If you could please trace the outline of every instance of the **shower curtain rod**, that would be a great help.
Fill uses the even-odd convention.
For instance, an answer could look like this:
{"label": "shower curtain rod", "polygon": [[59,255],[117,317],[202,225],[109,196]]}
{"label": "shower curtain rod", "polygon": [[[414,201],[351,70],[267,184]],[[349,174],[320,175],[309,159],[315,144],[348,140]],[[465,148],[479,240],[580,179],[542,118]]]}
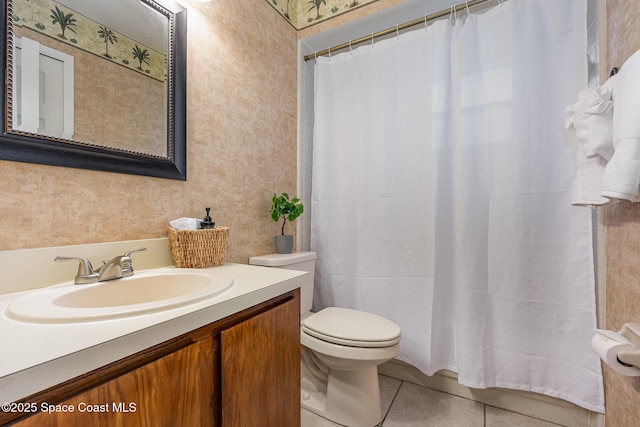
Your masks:
{"label": "shower curtain rod", "polygon": [[318,56],[323,56],[347,48],[351,48],[355,45],[370,41],[373,42],[374,39],[377,38],[394,33],[398,33],[403,30],[420,24],[427,24],[427,22],[432,21],[477,5],[492,1],[494,0],[471,0],[464,3],[459,4],[454,7],[430,14],[426,15],[422,18],[419,18],[384,30],[343,43],[315,53],[303,56],[305,61],[316,58]]}

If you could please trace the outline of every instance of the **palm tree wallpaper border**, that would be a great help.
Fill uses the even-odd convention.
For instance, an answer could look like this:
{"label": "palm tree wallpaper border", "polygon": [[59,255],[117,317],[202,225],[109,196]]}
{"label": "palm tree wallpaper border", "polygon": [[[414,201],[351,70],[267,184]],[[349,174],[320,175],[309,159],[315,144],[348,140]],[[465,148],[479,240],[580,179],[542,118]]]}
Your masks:
{"label": "palm tree wallpaper border", "polygon": [[278,12],[298,30],[302,29],[342,14],[379,0],[267,0]]}
{"label": "palm tree wallpaper border", "polygon": [[52,0],[15,0],[14,5],[14,25],[28,28],[116,63],[130,69],[161,81],[166,80],[166,54],[156,51],[66,7]]}

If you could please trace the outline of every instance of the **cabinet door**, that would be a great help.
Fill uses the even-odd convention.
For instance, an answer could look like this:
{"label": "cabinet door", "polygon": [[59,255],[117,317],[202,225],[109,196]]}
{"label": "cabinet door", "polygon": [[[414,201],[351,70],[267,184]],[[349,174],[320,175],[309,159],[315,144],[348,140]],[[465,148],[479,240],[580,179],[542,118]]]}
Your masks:
{"label": "cabinet door", "polygon": [[299,298],[296,298],[223,331],[221,335],[221,355],[222,425],[226,427],[241,427],[254,426],[267,427],[300,426],[300,355]]}
{"label": "cabinet door", "polygon": [[217,340],[213,337],[208,337],[105,383],[80,394],[59,404],[58,410],[73,410],[73,412],[40,413],[16,424],[20,426],[108,427],[163,426],[171,427],[182,426],[217,426],[217,396],[215,388],[217,381]]}

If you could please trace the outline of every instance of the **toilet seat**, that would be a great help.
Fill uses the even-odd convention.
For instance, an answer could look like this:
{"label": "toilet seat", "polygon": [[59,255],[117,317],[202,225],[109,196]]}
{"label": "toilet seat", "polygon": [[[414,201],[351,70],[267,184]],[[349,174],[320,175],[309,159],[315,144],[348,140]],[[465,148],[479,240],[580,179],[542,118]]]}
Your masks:
{"label": "toilet seat", "polygon": [[351,309],[336,307],[328,307],[302,320],[302,332],[321,340],[334,344],[353,347],[370,348],[390,347],[400,342],[400,328],[394,323],[380,316],[370,313]]}

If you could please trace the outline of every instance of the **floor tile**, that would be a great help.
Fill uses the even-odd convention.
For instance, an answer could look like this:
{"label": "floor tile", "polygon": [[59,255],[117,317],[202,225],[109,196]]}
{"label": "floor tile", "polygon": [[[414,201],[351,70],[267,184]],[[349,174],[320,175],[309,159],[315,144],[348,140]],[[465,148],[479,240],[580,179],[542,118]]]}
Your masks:
{"label": "floor tile", "polygon": [[408,383],[403,382],[397,395],[382,425],[384,427],[422,427],[426,426],[441,427],[484,427],[484,405],[476,402]]}
{"label": "floor tile", "polygon": [[309,411],[305,409],[302,409],[301,414],[301,427],[335,427],[340,425],[332,422]]}
{"label": "floor tile", "polygon": [[381,404],[381,409],[383,417],[388,411],[391,406],[394,399],[403,381],[397,379],[381,375],[379,375],[380,396]]}
{"label": "floor tile", "polygon": [[511,427],[515,426],[522,427],[557,427],[558,425],[533,418],[512,412],[488,406],[486,408],[486,427]]}

